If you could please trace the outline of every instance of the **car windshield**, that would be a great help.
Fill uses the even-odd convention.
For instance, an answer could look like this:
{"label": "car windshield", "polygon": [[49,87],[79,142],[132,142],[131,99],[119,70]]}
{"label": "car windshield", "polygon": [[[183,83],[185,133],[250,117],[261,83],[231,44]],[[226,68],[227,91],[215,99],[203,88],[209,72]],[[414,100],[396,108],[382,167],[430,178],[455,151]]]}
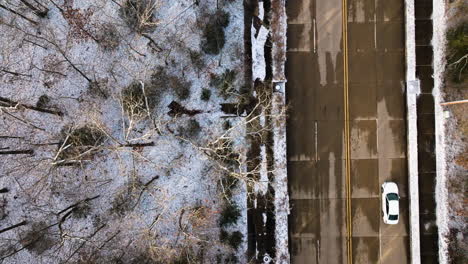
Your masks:
{"label": "car windshield", "polygon": [[398,220],[398,215],[389,215],[389,220]]}
{"label": "car windshield", "polygon": [[392,200],[398,200],[399,198],[397,194],[395,193],[390,193],[387,195],[387,199],[391,201]]}

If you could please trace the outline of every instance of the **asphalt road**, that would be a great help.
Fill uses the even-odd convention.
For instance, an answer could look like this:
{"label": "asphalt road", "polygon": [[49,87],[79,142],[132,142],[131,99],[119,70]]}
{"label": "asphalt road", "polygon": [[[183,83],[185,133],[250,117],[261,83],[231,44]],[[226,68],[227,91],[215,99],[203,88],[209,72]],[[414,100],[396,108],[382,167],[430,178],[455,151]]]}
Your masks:
{"label": "asphalt road", "polygon": [[[404,0],[288,0],[287,5],[288,20],[287,87],[287,99],[290,109],[288,124],[288,165],[289,185],[292,210],[290,217],[290,242],[292,263],[409,263],[406,141],[406,133],[404,83],[405,76],[404,25]],[[384,224],[381,215],[380,185],[385,181],[395,181],[400,189],[400,223],[394,226]]]}

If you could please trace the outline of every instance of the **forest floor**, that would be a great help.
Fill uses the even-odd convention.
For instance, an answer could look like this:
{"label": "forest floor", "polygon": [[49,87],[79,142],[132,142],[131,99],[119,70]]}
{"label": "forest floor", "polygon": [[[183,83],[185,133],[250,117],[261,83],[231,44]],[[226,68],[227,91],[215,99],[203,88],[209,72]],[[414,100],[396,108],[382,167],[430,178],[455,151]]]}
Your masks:
{"label": "forest floor", "polygon": [[[247,198],[249,186],[259,183],[249,176],[258,172],[247,171],[249,144],[245,133],[260,134],[269,129],[257,125],[259,109],[269,107],[268,96],[263,100],[260,92],[253,93],[244,79],[244,10],[242,0],[171,1],[161,0],[55,0],[8,0],[0,4],[0,263],[246,263],[247,237]],[[223,109],[233,107],[237,112]]]}

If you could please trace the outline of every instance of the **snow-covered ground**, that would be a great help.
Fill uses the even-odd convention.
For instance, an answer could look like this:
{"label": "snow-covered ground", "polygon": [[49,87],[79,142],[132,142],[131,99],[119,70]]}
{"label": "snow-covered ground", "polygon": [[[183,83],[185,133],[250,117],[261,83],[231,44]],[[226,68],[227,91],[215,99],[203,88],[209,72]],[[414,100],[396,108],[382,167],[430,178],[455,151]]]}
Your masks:
{"label": "snow-covered ground", "polygon": [[[0,263],[83,263],[92,259],[102,264],[120,260],[124,263],[142,263],[149,259],[166,262],[182,258],[210,263],[227,258],[234,252],[241,262],[245,262],[247,230],[245,185],[240,182],[233,190],[233,201],[239,206],[241,214],[237,223],[227,228],[229,232],[240,231],[244,238],[237,252],[219,240],[219,217],[225,204],[220,181],[227,173],[207,154],[206,147],[226,132],[225,121],[229,120],[232,127],[229,137],[233,137],[233,150],[244,155],[242,118],[224,118],[219,103],[236,100],[232,98],[225,99],[210,83],[211,77],[232,70],[236,72],[234,87],[241,88],[243,77],[243,1],[201,1],[197,4],[190,0],[156,1],[154,12],[157,24],[153,31],[142,34],[134,33],[121,18],[119,10],[125,1],[89,0],[65,1],[37,1],[50,9],[46,18],[39,18],[20,1],[9,1],[8,6],[38,23],[36,25],[4,9],[0,9],[0,63],[0,97],[34,107],[40,98],[48,98],[42,107],[63,112],[63,116],[48,114],[21,107],[2,107],[0,114],[0,150],[33,150],[34,155],[0,155],[0,188],[8,188],[8,192],[0,194],[2,217],[0,230],[26,220],[26,225],[0,233]],[[132,120],[122,107],[121,92],[132,83],[148,83],[158,71],[161,66],[167,75],[179,78],[178,85],[189,84],[189,95],[182,99],[176,91],[161,89],[158,93],[159,99],[149,116]],[[79,128],[86,125],[94,127],[106,135],[103,144],[97,147],[94,155],[77,166],[54,166],[60,146],[69,127]],[[219,55],[207,55],[201,50],[203,30],[218,8],[229,13],[229,25],[225,28],[226,44]],[[200,110],[199,115],[168,116],[168,106],[173,100],[190,110]],[[186,137],[181,132],[195,120],[201,129]],[[115,35],[113,47],[98,41],[102,35]],[[211,98],[206,101],[201,99],[203,89],[211,90]],[[194,65],[193,53],[200,54],[201,65]],[[91,200],[79,203],[79,210],[64,209],[86,199]],[[147,148],[125,144],[152,143]],[[92,89],[94,81],[99,83],[99,89]]]}

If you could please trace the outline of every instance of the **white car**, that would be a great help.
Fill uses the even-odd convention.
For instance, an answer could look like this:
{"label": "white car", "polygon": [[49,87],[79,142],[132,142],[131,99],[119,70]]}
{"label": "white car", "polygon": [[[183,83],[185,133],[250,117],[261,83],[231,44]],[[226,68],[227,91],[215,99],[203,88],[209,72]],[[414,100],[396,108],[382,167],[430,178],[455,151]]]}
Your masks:
{"label": "white car", "polygon": [[398,223],[399,219],[399,201],[398,186],[393,182],[384,182],[381,189],[382,191],[382,207],[383,219],[384,223],[393,225]]}

